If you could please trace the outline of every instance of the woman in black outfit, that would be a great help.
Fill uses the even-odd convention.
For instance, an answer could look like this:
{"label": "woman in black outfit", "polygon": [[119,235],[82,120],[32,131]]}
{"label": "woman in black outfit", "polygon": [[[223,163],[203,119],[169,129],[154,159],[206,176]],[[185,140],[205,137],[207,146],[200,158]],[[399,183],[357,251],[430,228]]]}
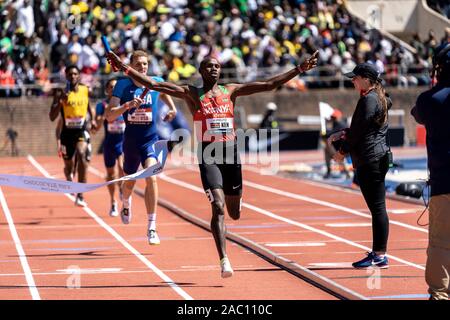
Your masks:
{"label": "woman in black outfit", "polygon": [[363,259],[352,264],[354,268],[365,268],[373,266],[384,268],[388,268],[388,260],[386,256],[387,243],[389,230],[389,223],[385,200],[385,177],[389,167],[390,157],[388,153],[389,149],[386,142],[386,137],[388,126],[388,110],[392,104],[383,87],[377,71],[373,65],[364,63],[356,66],[352,72],[344,75],[351,78],[356,90],[360,91],[360,97],[353,115],[350,127],[330,137],[335,145],[337,141],[341,141],[339,151],[332,157],[337,161],[343,161],[346,154],[350,153],[355,170],[358,177],[361,191],[370,210],[372,217],[373,250]]}

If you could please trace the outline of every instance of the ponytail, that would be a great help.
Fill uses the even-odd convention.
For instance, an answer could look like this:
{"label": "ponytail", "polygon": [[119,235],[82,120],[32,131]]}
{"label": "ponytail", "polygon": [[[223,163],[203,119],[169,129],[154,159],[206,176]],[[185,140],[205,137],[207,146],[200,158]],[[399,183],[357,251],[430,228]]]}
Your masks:
{"label": "ponytail", "polygon": [[378,96],[379,99],[381,103],[382,109],[382,111],[376,119],[376,123],[380,125],[380,126],[384,125],[387,121],[388,111],[388,100],[387,100],[385,88],[383,86],[380,81],[376,81],[374,84],[374,90]]}

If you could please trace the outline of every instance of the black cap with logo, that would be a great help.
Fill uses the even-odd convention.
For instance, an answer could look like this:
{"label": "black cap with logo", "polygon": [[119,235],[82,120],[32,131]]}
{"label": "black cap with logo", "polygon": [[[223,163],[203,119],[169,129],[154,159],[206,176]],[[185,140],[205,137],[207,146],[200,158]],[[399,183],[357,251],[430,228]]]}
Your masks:
{"label": "black cap with logo", "polygon": [[354,76],[359,76],[370,79],[374,81],[378,81],[379,79],[379,73],[374,65],[369,63],[362,63],[358,65],[350,72],[343,75],[350,78],[356,77]]}

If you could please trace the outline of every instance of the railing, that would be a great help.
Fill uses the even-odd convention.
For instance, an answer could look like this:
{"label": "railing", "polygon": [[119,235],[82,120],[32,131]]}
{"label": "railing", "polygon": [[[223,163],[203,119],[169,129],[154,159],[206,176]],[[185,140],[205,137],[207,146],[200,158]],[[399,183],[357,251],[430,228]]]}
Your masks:
{"label": "railing", "polygon": [[[343,89],[352,86],[348,78],[344,77],[339,69],[333,66],[322,66],[314,69],[293,79],[300,79],[304,84],[306,88],[330,88]],[[403,87],[419,85],[427,85],[430,81],[429,70],[420,65],[411,65],[406,69],[413,70],[422,70],[419,72],[406,72],[404,65],[386,65],[384,69],[389,70],[395,69],[398,74],[383,74],[382,77],[385,81],[385,86],[392,86]],[[0,85],[0,97],[16,97],[24,95],[50,95],[54,89],[61,89],[65,88],[65,80],[61,74],[51,74],[48,81],[44,84],[18,84],[6,86]],[[254,69],[249,67],[239,70],[234,68],[222,69],[221,79],[220,82],[229,83],[241,83],[266,79],[288,70],[292,67],[285,67],[263,68]],[[93,97],[99,97],[103,96],[104,88],[107,80],[115,76],[123,76],[123,74],[97,75],[87,75],[81,74],[81,82],[89,86]],[[202,86],[201,76],[197,73],[190,78],[180,81],[179,84],[188,84]]]}

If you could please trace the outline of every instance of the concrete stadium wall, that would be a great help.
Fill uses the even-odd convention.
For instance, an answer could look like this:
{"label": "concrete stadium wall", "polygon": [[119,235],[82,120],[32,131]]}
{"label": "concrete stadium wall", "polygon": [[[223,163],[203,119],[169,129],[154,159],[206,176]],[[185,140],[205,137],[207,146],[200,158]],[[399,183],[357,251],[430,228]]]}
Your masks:
{"label": "concrete stadium wall", "polygon": [[[17,141],[21,157],[28,154],[39,155],[56,155],[55,130],[56,122],[49,122],[48,113],[52,98],[38,97],[29,98],[23,97],[12,99],[0,99],[0,150],[6,138],[6,131],[12,127],[19,133]],[[318,101],[328,102],[332,107],[341,109],[345,117],[351,117],[359,96],[355,90],[324,90],[313,90],[306,92],[295,92],[284,90],[238,98],[236,105],[244,110],[246,115],[264,113],[266,104],[272,101],[278,105],[278,117],[295,119],[300,115],[319,115]],[[413,88],[409,89],[395,89],[389,90],[393,100],[393,109],[405,109],[404,125],[406,130],[405,137],[405,144],[416,142],[416,125],[413,118],[409,114],[411,108],[414,104],[417,96],[423,89]],[[294,121],[281,124],[288,130],[311,129],[318,129],[318,126],[301,126]],[[104,134],[102,130],[92,138],[94,151],[98,150]],[[187,114],[187,108],[181,100],[175,100],[178,108],[187,115],[187,119],[191,122],[191,116]],[[6,150],[0,151],[0,156],[10,156],[9,145]],[[390,120],[391,126],[397,126],[397,120],[393,116]]]}
{"label": "concrete stadium wall", "polygon": [[366,21],[368,25],[374,28],[381,29],[390,32],[402,32],[406,29],[413,30],[417,30],[416,11],[418,0],[347,0],[346,3],[351,12]]}
{"label": "concrete stadium wall", "polygon": [[391,33],[395,34],[404,40],[409,40],[412,34],[417,32],[422,39],[427,39],[429,30],[433,28],[439,41],[444,35],[445,29],[450,27],[450,21],[440,14],[429,8],[425,0],[346,0],[346,5],[350,13],[366,21],[369,26]]}

